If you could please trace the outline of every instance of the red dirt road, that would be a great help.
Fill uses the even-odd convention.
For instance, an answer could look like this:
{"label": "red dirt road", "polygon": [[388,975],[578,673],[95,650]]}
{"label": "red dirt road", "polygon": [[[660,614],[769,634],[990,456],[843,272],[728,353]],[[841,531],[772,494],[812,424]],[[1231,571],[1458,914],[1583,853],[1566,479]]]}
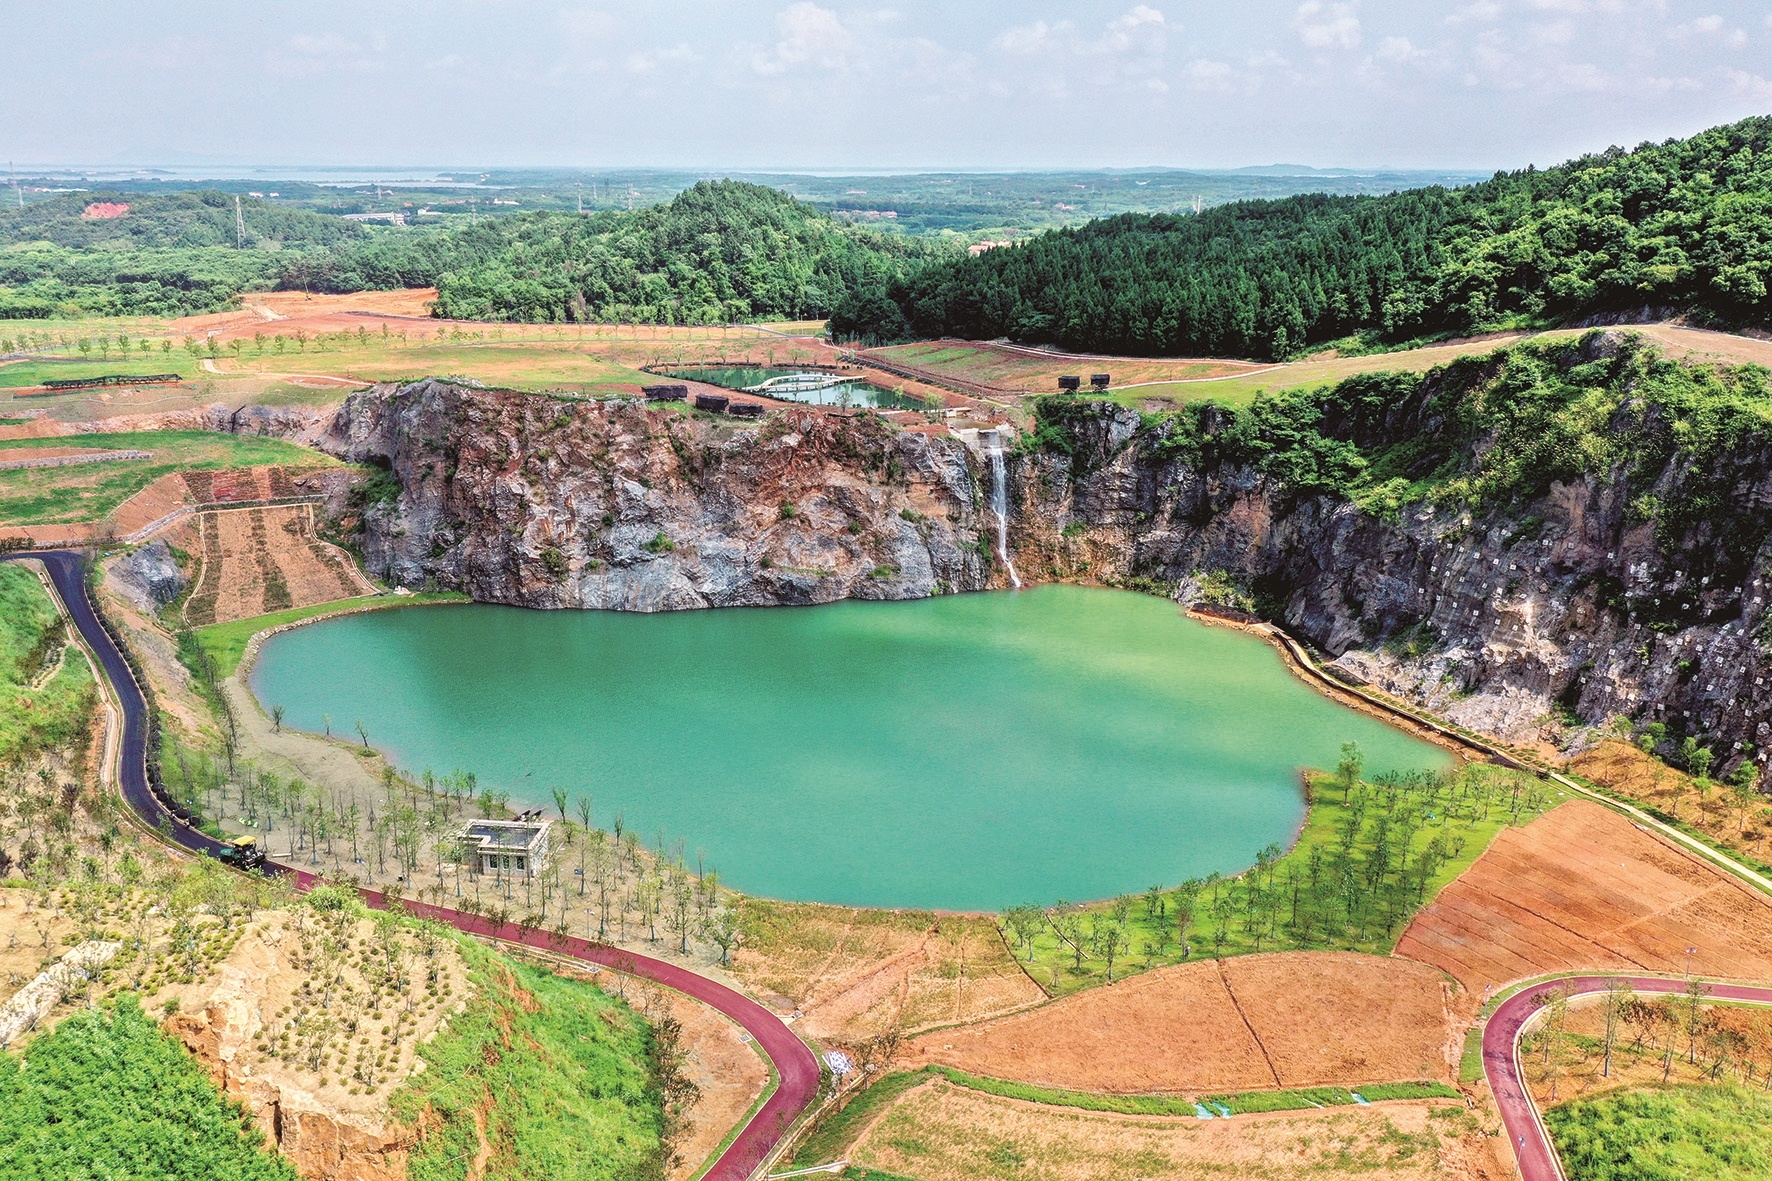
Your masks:
{"label": "red dirt road", "polygon": [[[1540,1009],[1545,994],[1560,986],[1572,996],[1604,992],[1611,977],[1580,975],[1557,978],[1532,986],[1503,1002],[1488,1020],[1482,1038],[1483,1067],[1517,1159],[1523,1181],[1566,1181],[1566,1176],[1523,1080],[1518,1054],[1519,1041],[1529,1019]],[[1718,984],[1709,986],[1707,999],[1772,1004],[1772,988]],[[1680,994],[1687,988],[1685,980],[1650,977],[1621,977],[1637,993]]]}

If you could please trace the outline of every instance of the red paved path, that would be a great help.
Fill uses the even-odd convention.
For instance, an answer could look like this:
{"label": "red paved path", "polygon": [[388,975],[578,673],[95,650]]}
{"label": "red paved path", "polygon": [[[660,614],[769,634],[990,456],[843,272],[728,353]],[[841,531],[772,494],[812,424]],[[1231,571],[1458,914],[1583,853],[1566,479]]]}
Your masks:
{"label": "red paved path", "polygon": [[[1604,992],[1610,980],[1619,979],[1640,994],[1682,994],[1687,986],[1685,980],[1650,977],[1594,975],[1570,975],[1532,985],[1504,1001],[1489,1019],[1482,1035],[1483,1065],[1524,1181],[1566,1181],[1566,1176],[1547,1136],[1537,1110],[1529,1096],[1520,1071],[1518,1045],[1523,1028],[1550,991],[1562,987],[1571,997]],[[1772,1004],[1772,988],[1711,983],[1707,988],[1706,999],[1742,1001]]]}
{"label": "red paved path", "polygon": [[[747,1031],[772,1062],[779,1077],[779,1086],[704,1175],[705,1181],[746,1181],[814,1098],[821,1078],[818,1063],[811,1050],[775,1014],[739,992],[679,965],[576,938],[505,924],[499,927],[477,916],[403,899],[401,904],[411,913],[478,936],[496,938],[644,977],[682,992],[721,1011]],[[145,824],[169,841],[196,852],[217,856],[226,846],[173,816],[151,790],[146,770],[147,716],[145,700],[127,664],[120,637],[108,633],[86,594],[84,558],[72,551],[28,551],[0,555],[0,561],[30,557],[43,561],[57,595],[102,668],[123,713],[119,749],[119,787],[126,802]],[[304,891],[320,881],[314,874],[267,861],[266,872],[290,874]],[[378,892],[363,891],[369,905],[383,907],[387,900]]]}

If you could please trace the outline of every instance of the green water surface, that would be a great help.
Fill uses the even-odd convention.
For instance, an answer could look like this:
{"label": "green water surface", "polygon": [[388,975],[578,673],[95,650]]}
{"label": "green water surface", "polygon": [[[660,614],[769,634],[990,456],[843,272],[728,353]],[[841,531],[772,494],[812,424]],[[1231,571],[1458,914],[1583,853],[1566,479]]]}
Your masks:
{"label": "green water surface", "polygon": [[906,602],[644,614],[457,606],[376,612],[333,619],[271,637],[251,677],[261,701],[287,707],[286,725],[346,732],[361,717],[373,742],[407,770],[474,770],[481,784],[530,804],[548,804],[552,785],[594,797],[594,823],[607,828],[616,811],[649,841],[658,828],[716,866],[729,886],[776,898],[883,906],[984,909],[1025,901],[1096,898],[1248,866],[1263,845],[1289,843],[1303,816],[1299,768],[1334,766],[1343,741],[1359,741],[1371,771],[1446,765],[1446,753],[1324,698],[1297,681],[1260,639],[1186,620],[1173,603],[1128,592],[1052,586]]}

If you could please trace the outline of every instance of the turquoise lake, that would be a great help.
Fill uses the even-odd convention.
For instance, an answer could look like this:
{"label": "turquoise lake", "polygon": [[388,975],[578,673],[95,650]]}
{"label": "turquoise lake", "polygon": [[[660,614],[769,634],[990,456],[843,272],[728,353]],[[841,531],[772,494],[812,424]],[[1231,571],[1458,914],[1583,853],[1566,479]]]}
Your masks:
{"label": "turquoise lake", "polygon": [[1262,640],[1185,619],[1174,603],[1130,592],[1051,586],[908,602],[636,614],[461,605],[371,612],[319,622],[269,638],[250,678],[260,701],[286,707],[286,726],[347,733],[362,718],[374,743],[405,770],[468,771],[518,805],[549,805],[551,786],[591,795],[599,827],[618,813],[650,843],[658,828],[718,869],[725,885],[774,898],[895,907],[989,909],[1020,902],[1090,899],[1247,867],[1262,846],[1290,843],[1303,817],[1300,768],[1335,766],[1343,741],[1358,741],[1371,771],[1448,766],[1447,753],[1324,698],[1295,679]]}

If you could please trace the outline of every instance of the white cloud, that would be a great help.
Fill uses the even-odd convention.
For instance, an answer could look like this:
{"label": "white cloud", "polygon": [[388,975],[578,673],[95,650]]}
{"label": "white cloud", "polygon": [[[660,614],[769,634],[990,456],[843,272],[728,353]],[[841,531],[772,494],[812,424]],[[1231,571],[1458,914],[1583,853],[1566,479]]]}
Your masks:
{"label": "white cloud", "polygon": [[804,0],[778,13],[776,20],[778,40],[771,50],[755,58],[754,67],[759,73],[770,75],[782,74],[798,66],[809,65],[824,69],[839,69],[848,65],[848,54],[855,37],[834,11]]}
{"label": "white cloud", "polygon": [[1336,48],[1349,49],[1357,47],[1361,40],[1361,25],[1353,3],[1331,2],[1324,0],[1306,0],[1296,11],[1293,26],[1304,43],[1311,48],[1326,49]]}
{"label": "white cloud", "polygon": [[1428,56],[1426,52],[1416,47],[1408,38],[1397,36],[1387,36],[1381,40],[1377,52],[1377,57],[1382,60],[1395,63],[1405,62]]}
{"label": "white cloud", "polygon": [[1492,0],[1477,0],[1444,17],[1446,24],[1458,24],[1468,22],[1486,22],[1496,20],[1502,13],[1500,5]]}
{"label": "white cloud", "polygon": [[1722,74],[1736,94],[1754,103],[1772,103],[1772,81],[1761,75],[1735,69],[1725,69]]}
{"label": "white cloud", "polygon": [[629,54],[625,60],[625,68],[632,74],[645,74],[655,72],[662,68],[686,65],[703,59],[688,43],[680,43],[672,47],[637,51]]}
{"label": "white cloud", "polygon": [[379,67],[386,41],[378,34],[366,45],[334,33],[320,34],[296,34],[286,41],[281,51],[267,55],[267,63],[272,72],[289,77],[303,77],[334,73],[369,72]]}

